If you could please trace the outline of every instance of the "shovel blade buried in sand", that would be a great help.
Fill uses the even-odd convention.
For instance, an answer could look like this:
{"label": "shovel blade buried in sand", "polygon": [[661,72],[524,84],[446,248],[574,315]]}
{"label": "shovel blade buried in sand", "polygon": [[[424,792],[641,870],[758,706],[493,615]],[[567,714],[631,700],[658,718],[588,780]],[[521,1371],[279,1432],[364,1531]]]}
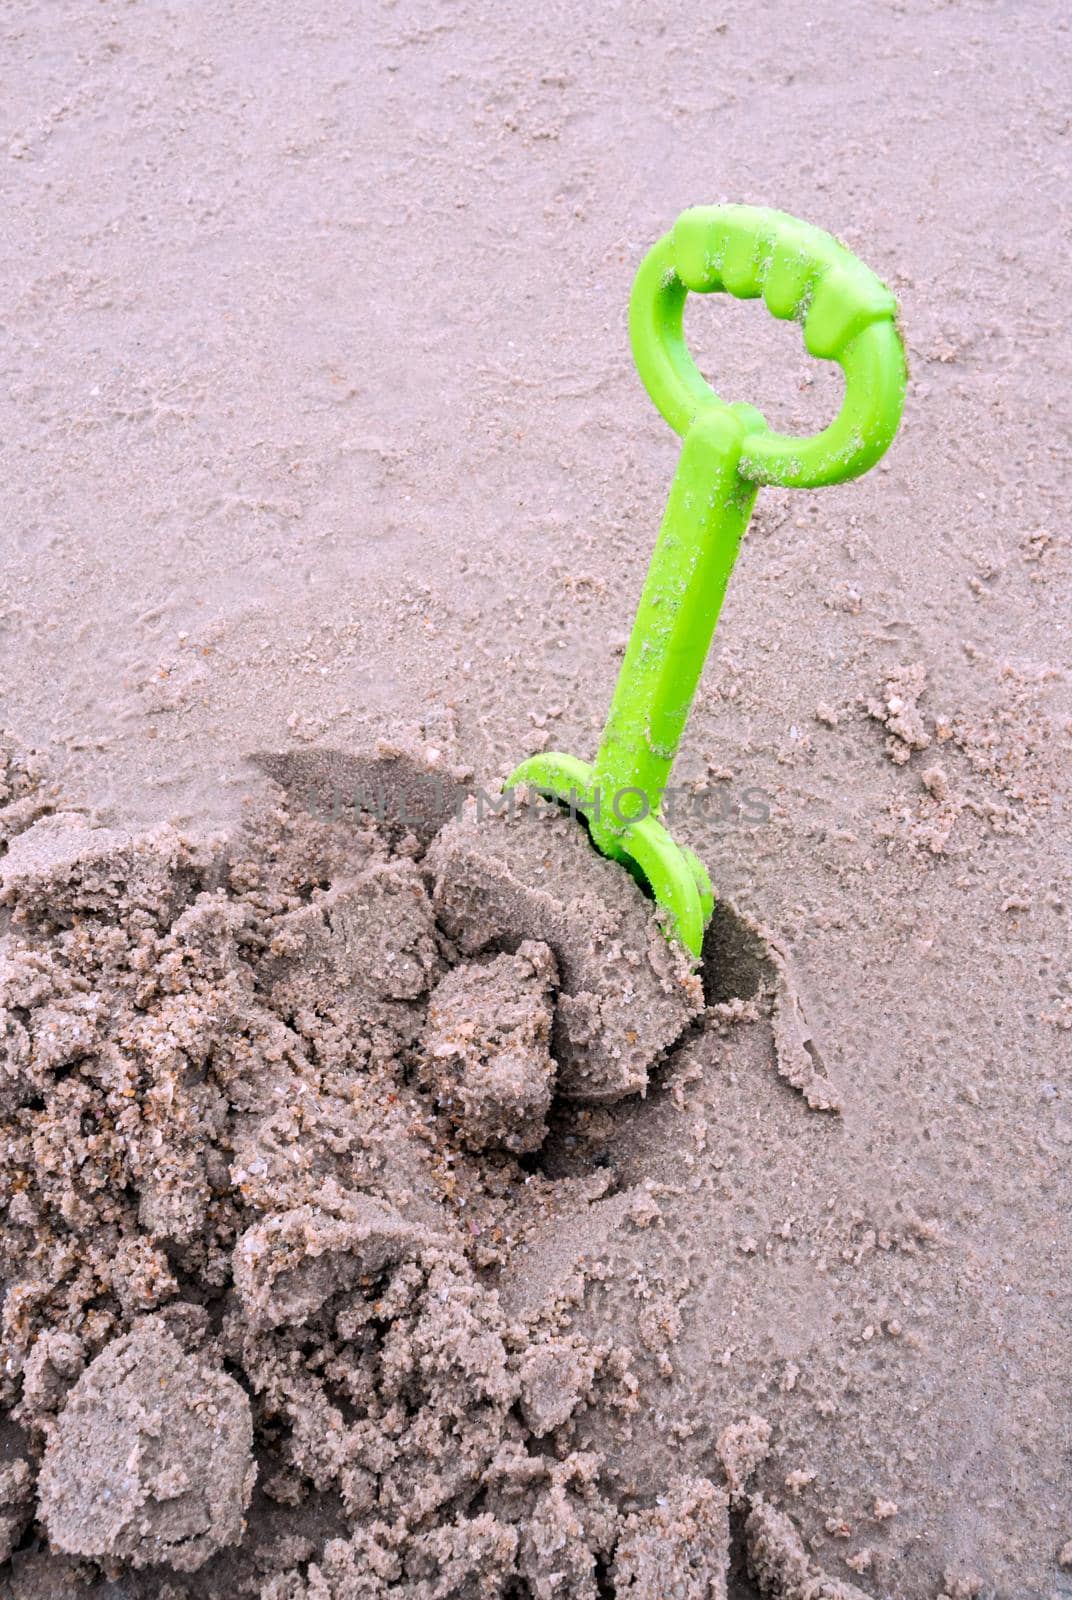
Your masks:
{"label": "shovel blade buried in sand", "polygon": [[[505,787],[525,785],[582,813],[597,849],[627,866],[648,887],[664,915],[665,930],[698,958],[714,898],[709,874],[694,853],[674,841],[660,816],[661,802],[757,492],[761,484],[808,488],[845,481],[864,473],[881,457],[896,433],[903,407],[906,373],[894,298],[876,276],[830,235],[777,211],[740,206],[690,208],[649,252],[637,272],[630,302],[630,334],[635,361],[648,393],[665,419],[683,438],[680,458],[599,747],[591,764],[558,752],[536,755],[515,768]],[[721,401],[697,370],[683,337],[683,310],[688,292],[724,291],[743,299],[762,298],[774,316],[799,321],[809,354],[838,362],[846,379],[842,408],[827,429],[804,439],[777,434],[752,405]]]}

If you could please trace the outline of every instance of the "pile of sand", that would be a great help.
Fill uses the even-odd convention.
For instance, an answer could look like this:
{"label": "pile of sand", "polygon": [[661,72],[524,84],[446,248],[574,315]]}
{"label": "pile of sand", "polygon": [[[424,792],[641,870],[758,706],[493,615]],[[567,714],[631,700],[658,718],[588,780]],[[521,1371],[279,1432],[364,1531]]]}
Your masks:
{"label": "pile of sand", "polygon": [[[611,1462],[666,1355],[664,1337],[625,1341],[574,1322],[587,1275],[539,1290],[540,1244],[562,1219],[610,1204],[627,1227],[647,1228],[657,1207],[649,1184],[622,1185],[595,1159],[571,1175],[553,1174],[547,1118],[596,1129],[614,1106],[628,1108],[703,1025],[703,988],[627,874],[596,855],[575,821],[525,810],[514,823],[465,812],[424,830],[301,809],[276,788],[235,839],[193,842],[168,829],[137,837],[25,806],[0,865],[0,1091],[3,1215],[2,1400],[6,1464],[0,1472],[7,1591],[16,1597],[67,1592],[125,1574],[123,1593],[297,1600],[395,1595],[660,1600],[725,1595],[732,1523],[762,1593],[791,1597],[854,1593],[820,1577],[790,1523],[749,1486],[771,1435],[759,1418],[732,1423],[708,1454],[707,1470],[631,1487]],[[708,1008],[722,1027],[759,1003],[743,994]],[[787,1062],[794,1048],[792,1008],[782,1005]]]}

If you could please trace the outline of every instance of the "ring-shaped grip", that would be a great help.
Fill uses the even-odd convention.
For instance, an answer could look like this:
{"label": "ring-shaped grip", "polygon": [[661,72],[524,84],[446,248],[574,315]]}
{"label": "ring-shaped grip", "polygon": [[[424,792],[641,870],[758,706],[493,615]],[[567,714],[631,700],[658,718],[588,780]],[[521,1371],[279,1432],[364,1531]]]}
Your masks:
{"label": "ring-shaped grip", "polygon": [[753,483],[806,488],[843,481],[863,473],[882,456],[895,434],[903,408],[906,370],[893,296],[870,270],[827,233],[774,210],[737,206],[693,208],[682,213],[673,229],[653,246],[637,271],[630,302],[630,331],[635,361],[648,393],[667,422],[682,436],[702,408],[723,403],[698,371],[685,342],[682,322],[687,292],[724,291],[744,300],[762,297],[774,316],[802,323],[805,346],[812,356],[838,361],[845,375],[845,392],[840,412],[827,429],[801,439],[771,431],[750,405],[733,408],[757,422],[745,439],[739,469]]}

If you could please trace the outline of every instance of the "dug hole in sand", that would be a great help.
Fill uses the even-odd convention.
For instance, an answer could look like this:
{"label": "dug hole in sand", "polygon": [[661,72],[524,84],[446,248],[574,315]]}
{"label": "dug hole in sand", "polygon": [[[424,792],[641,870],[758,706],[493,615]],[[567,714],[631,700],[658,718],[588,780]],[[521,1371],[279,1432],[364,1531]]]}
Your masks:
{"label": "dug hole in sand", "polygon": [[[408,813],[403,798],[430,794],[419,757],[264,757],[270,777],[236,837],[192,840],[167,829],[134,837],[62,811],[39,771],[9,754],[0,883],[4,1236],[2,1340],[4,1592],[16,1600],[65,1595],[296,1600],[537,1596],[537,1600],[713,1600],[728,1594],[818,1600],[898,1592],[908,1565],[927,1573],[918,1520],[899,1505],[949,1496],[925,1427],[902,1406],[914,1356],[891,1307],[924,1279],[934,1225],[892,1192],[880,1234],[866,1154],[849,1148],[789,962],[777,941],[721,903],[699,975],[665,936],[631,876],[596,853],[579,823],[541,803],[520,803],[512,819],[447,796]],[[319,802],[358,772],[387,786],[385,816]],[[887,1308],[853,1345],[843,1326],[876,1300]],[[971,1576],[951,1574],[946,1593],[974,1594]]]}

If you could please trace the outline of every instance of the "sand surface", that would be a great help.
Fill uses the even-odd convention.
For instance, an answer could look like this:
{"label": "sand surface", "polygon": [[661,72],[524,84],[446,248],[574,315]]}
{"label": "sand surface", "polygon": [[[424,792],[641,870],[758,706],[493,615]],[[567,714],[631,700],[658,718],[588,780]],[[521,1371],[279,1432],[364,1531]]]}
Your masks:
{"label": "sand surface", "polygon": [[[522,756],[545,745],[592,754],[674,466],[676,444],[635,378],[624,328],[629,286],[642,253],[686,205],[728,199],[779,206],[838,233],[899,295],[912,371],[903,427],[885,462],[861,482],[812,494],[762,490],[675,776],[695,801],[676,825],[738,912],[718,925],[704,975],[708,1003],[642,1099],[552,1106],[539,1179],[576,1203],[572,1222],[529,1237],[496,1286],[506,1316],[523,1319],[567,1295],[572,1340],[638,1351],[641,1402],[623,1443],[618,1412],[581,1399],[554,1480],[518,1488],[516,1461],[489,1492],[508,1527],[510,1494],[589,1497],[581,1542],[629,1594],[726,1515],[764,1583],[795,1582],[777,1519],[788,1513],[823,1570],[873,1596],[1046,1599],[1072,1590],[1059,1558],[1072,1538],[1070,1195],[1069,545],[1061,469],[1068,457],[1068,24],[1057,4],[665,6],[278,5],[51,3],[6,8],[0,25],[3,324],[2,717],[17,764],[5,777],[5,836],[51,806],[125,833],[171,824],[192,839],[238,827],[244,797],[272,793],[251,753],[357,749],[414,736],[490,787]],[[808,432],[832,413],[837,383],[757,307],[719,300],[691,309],[689,335],[723,394],[759,404],[777,426]],[[0,1423],[0,1524],[20,1547],[14,1579],[25,1594],[69,1594],[75,1556],[53,1555],[21,1424]],[[144,1247],[96,1311],[104,1342],[138,1320],[165,1267]],[[770,1446],[738,1504],[717,1440],[754,1413],[771,1424]],[[300,1505],[272,1567],[302,1573],[347,1526],[337,1505],[301,1523]],[[40,1349],[33,1392],[47,1417],[91,1368],[87,1349]],[[176,1266],[219,1317],[234,1240]],[[111,1579],[83,1566],[87,1595],[198,1593],[182,1575]],[[238,1547],[211,1556],[195,1580],[228,1593],[257,1576]],[[167,1239],[181,1187],[150,1193],[144,1236]],[[439,933],[429,931],[413,982],[440,981]],[[541,1042],[540,996],[524,992],[523,1052]],[[596,1484],[560,1466],[570,1452],[603,1460]],[[197,1365],[219,1326],[179,1328]],[[734,811],[751,785],[770,798],[765,822]],[[386,997],[385,1038],[414,995]],[[575,1271],[577,1258],[604,1263],[607,1288]],[[772,1001],[748,1009],[756,965]],[[487,1572],[508,1562],[488,1526]]]}

